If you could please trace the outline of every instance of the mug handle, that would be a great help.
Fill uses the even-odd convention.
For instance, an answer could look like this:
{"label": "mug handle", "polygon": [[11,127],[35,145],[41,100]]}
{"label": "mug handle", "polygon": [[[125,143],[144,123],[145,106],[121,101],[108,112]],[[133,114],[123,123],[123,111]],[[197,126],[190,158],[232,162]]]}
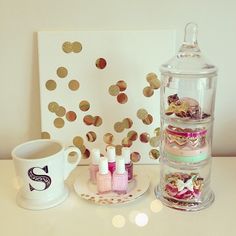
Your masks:
{"label": "mug handle", "polygon": [[[65,158],[65,166],[64,175],[64,179],[66,179],[72,171],[77,165],[80,162],[81,158],[81,151],[77,148],[73,146],[71,146],[66,148],[65,148],[64,152]],[[75,162],[71,163],[68,161],[68,157],[71,152],[75,152],[77,154],[77,158]]]}

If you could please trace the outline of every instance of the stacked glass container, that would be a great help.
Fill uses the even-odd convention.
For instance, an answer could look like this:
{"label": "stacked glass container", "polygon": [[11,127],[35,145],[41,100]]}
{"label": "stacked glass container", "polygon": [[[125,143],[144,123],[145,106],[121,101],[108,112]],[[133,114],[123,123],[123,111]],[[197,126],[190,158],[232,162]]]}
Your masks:
{"label": "stacked glass container", "polygon": [[189,211],[195,211],[203,209],[209,206],[214,200],[214,195],[210,187],[211,163],[212,132],[214,116],[214,109],[217,71],[216,67],[208,63],[202,55],[197,43],[197,28],[196,24],[190,23],[185,26],[185,36],[184,41],[177,55],[166,63],[161,66],[162,81],[161,92],[161,126],[162,134],[160,150],[161,151],[160,166],[160,182],[155,191],[158,198],[166,205],[172,208]]}

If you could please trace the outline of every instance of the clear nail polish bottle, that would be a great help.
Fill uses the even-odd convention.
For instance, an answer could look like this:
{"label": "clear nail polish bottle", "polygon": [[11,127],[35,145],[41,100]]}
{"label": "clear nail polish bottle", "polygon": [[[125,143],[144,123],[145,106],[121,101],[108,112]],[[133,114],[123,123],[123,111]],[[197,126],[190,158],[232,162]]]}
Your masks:
{"label": "clear nail polish bottle", "polygon": [[113,172],[112,187],[113,191],[120,194],[125,194],[127,193],[128,185],[128,173],[125,169],[125,162],[123,157],[121,156],[117,156],[116,161],[116,169],[114,173]]}
{"label": "clear nail polish bottle", "polygon": [[105,193],[110,192],[112,188],[111,185],[111,174],[109,170],[108,169],[108,161],[106,157],[101,157],[99,161],[99,171],[97,173],[97,189],[99,193]]}
{"label": "clear nail polish bottle", "polygon": [[128,181],[131,181],[133,178],[133,163],[130,158],[130,148],[126,147],[123,147],[122,150],[122,156],[124,157],[125,163],[125,168],[128,173]]}
{"label": "clear nail polish bottle", "polygon": [[111,146],[108,146],[107,149],[108,164],[108,168],[112,176],[116,168],[116,154],[115,147]]}
{"label": "clear nail polish bottle", "polygon": [[97,173],[99,170],[99,166],[100,154],[100,150],[98,149],[92,149],[91,153],[92,157],[92,161],[89,168],[90,177],[90,181],[94,184],[96,184],[97,180],[96,182],[96,177]]}

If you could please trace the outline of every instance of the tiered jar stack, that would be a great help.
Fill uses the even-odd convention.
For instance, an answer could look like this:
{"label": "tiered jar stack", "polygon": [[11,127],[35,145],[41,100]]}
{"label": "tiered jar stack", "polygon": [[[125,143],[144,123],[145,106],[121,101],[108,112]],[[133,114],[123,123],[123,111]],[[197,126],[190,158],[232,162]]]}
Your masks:
{"label": "tiered jar stack", "polygon": [[197,43],[197,25],[190,23],[185,27],[185,40],[177,55],[161,67],[162,78],[161,97],[161,127],[162,131],[160,167],[161,171],[160,176],[160,183],[156,190],[156,194],[162,201],[166,205],[173,208],[189,211],[195,211],[208,207],[214,200],[214,195],[210,187],[211,161],[212,132],[217,70],[214,66],[209,64],[202,56]]}

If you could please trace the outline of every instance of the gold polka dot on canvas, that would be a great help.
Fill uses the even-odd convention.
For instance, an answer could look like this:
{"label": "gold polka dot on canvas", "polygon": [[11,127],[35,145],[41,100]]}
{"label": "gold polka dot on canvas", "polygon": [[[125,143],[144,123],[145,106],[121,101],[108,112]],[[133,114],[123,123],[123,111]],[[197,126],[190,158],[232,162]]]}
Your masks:
{"label": "gold polka dot on canvas", "polygon": [[156,149],[152,149],[151,151],[150,149],[149,156],[150,158],[156,160],[159,158],[160,154],[160,152]]}
{"label": "gold polka dot on canvas", "polygon": [[101,117],[99,116],[94,116],[93,119],[93,125],[96,127],[98,127],[102,125],[102,121],[103,122]]}
{"label": "gold polka dot on canvas", "polygon": [[66,68],[64,67],[59,67],[57,70],[57,74],[59,78],[65,78],[68,74],[68,72]]}
{"label": "gold polka dot on canvas", "polygon": [[66,119],[71,122],[76,120],[77,116],[75,112],[73,111],[68,111],[66,114]]}
{"label": "gold polka dot on canvas", "polygon": [[124,137],[126,138],[122,139],[122,146],[125,147],[131,147],[132,146],[132,142],[128,137]]}
{"label": "gold polka dot on canvas", "polygon": [[71,80],[68,84],[69,89],[73,91],[75,91],[79,89],[80,85],[80,83],[76,80]]}
{"label": "gold polka dot on canvas", "polygon": [[55,90],[57,86],[56,82],[53,80],[48,80],[45,85],[48,90],[51,91]]}
{"label": "gold polka dot on canvas", "polygon": [[155,80],[150,81],[150,87],[154,89],[159,89],[161,85],[161,83],[159,79],[155,79]]}
{"label": "gold polka dot on canvas", "polygon": [[59,117],[63,117],[65,115],[66,111],[66,109],[62,106],[60,106],[56,109],[55,114]]}
{"label": "gold polka dot on canvas", "polygon": [[89,131],[86,135],[88,141],[90,142],[94,142],[96,140],[97,136],[95,132],[91,131]]}
{"label": "gold polka dot on canvas", "polygon": [[66,53],[71,53],[72,51],[72,46],[71,42],[65,41],[67,42],[64,42],[62,46],[62,50]]}
{"label": "gold polka dot on canvas", "polygon": [[104,133],[103,140],[106,144],[112,144],[114,139],[114,136],[110,133],[106,133],[105,135]]}
{"label": "gold polka dot on canvas", "polygon": [[120,91],[125,91],[127,87],[127,83],[123,80],[119,80],[121,81],[118,81],[116,85],[118,86]]}
{"label": "gold polka dot on canvas", "polygon": [[48,132],[44,131],[45,132],[41,132],[41,138],[44,139],[50,139],[50,134]]}
{"label": "gold polka dot on canvas", "polygon": [[84,100],[80,102],[79,107],[81,111],[88,111],[90,107],[90,103],[88,101]]}
{"label": "gold polka dot on canvas", "polygon": [[118,103],[123,104],[127,103],[128,99],[128,96],[124,93],[120,93],[117,97],[117,99]]}
{"label": "gold polka dot on canvas", "polygon": [[140,161],[141,157],[141,156],[139,152],[132,152],[130,157],[133,163],[134,161],[135,163]]}
{"label": "gold polka dot on canvas", "polygon": [[161,131],[160,127],[157,127],[154,131],[155,135],[158,137],[162,136],[161,135]]}
{"label": "gold polka dot on canvas", "polygon": [[57,128],[62,128],[63,127],[65,122],[64,121],[62,118],[56,118],[54,121],[54,126]]}
{"label": "gold polka dot on canvas", "polygon": [[72,49],[74,53],[78,53],[82,50],[82,46],[80,42],[75,41],[75,42],[72,43]]}
{"label": "gold polka dot on canvas", "polygon": [[151,81],[156,80],[158,78],[156,74],[152,72],[148,74],[147,73],[146,79],[149,84],[150,82]]}
{"label": "gold polka dot on canvas", "polygon": [[137,117],[142,120],[146,119],[148,115],[148,112],[144,109],[142,108],[138,110],[137,113]]}
{"label": "gold polka dot on canvas", "polygon": [[120,90],[120,88],[116,85],[112,85],[108,88],[110,89],[108,90],[110,95],[113,96],[117,96],[119,94]]}
{"label": "gold polka dot on canvas", "polygon": [[125,128],[123,123],[121,122],[116,122],[114,125],[114,130],[119,133],[123,132]]}
{"label": "gold polka dot on canvas", "polygon": [[158,147],[159,146],[160,138],[155,136],[151,138],[149,142],[152,147]]}
{"label": "gold polka dot on canvas", "polygon": [[124,128],[128,129],[132,127],[133,123],[134,122],[130,119],[132,118],[125,118],[122,122],[124,126]]}
{"label": "gold polka dot on canvas", "polygon": [[56,113],[56,109],[57,110],[59,106],[58,103],[54,102],[50,102],[48,105],[48,109],[49,111],[54,113],[55,111]]}
{"label": "gold polka dot on canvas", "polygon": [[149,86],[148,86],[144,88],[143,91],[143,95],[146,97],[150,97],[154,94],[154,90]]}
{"label": "gold polka dot on canvas", "polygon": [[74,136],[73,143],[76,147],[81,147],[84,143],[84,141],[82,137],[80,136],[76,136],[75,138]]}
{"label": "gold polka dot on canvas", "polygon": [[142,120],[144,124],[149,125],[153,122],[153,118],[152,115],[148,114],[148,116],[144,119]]}
{"label": "gold polka dot on canvas", "polygon": [[137,139],[138,135],[136,131],[132,130],[128,132],[127,137],[132,141],[138,140]]}
{"label": "gold polka dot on canvas", "polygon": [[142,143],[148,143],[150,139],[150,135],[146,132],[142,132],[144,133],[141,133],[139,138]]}
{"label": "gold polka dot on canvas", "polygon": [[83,121],[87,126],[88,124],[88,126],[93,124],[94,120],[93,116],[89,115],[85,115],[87,116],[84,116]]}

